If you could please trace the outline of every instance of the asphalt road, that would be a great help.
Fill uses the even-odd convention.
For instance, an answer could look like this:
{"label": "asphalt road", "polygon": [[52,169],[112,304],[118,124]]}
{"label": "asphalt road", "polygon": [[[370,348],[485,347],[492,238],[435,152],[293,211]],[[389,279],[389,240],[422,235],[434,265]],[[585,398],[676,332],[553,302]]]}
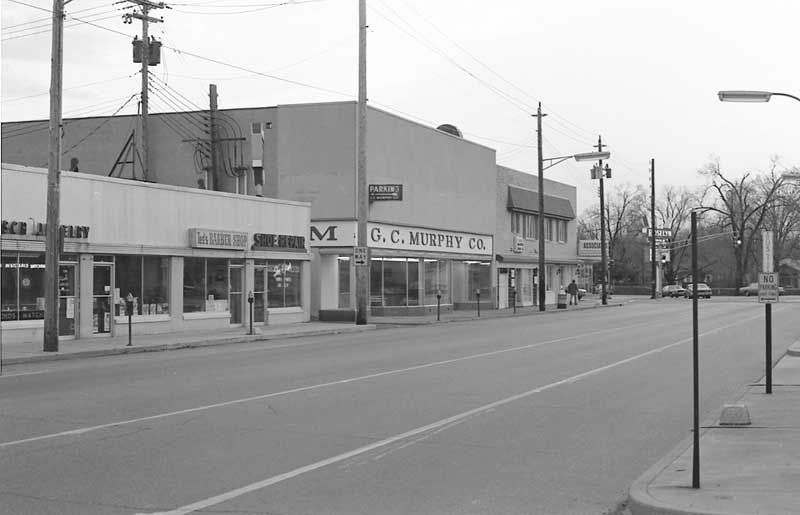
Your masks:
{"label": "asphalt road", "polygon": [[[606,308],[289,340],[278,346],[251,344],[53,363],[7,369],[0,381],[0,514],[151,514],[155,513],[298,514],[614,514],[624,501],[629,484],[679,442],[692,434],[691,301],[666,299]],[[714,299],[700,302],[701,417],[707,417],[764,373],[764,307],[753,300]],[[783,302],[773,307],[773,356],[777,360],[799,335],[800,302]]]}

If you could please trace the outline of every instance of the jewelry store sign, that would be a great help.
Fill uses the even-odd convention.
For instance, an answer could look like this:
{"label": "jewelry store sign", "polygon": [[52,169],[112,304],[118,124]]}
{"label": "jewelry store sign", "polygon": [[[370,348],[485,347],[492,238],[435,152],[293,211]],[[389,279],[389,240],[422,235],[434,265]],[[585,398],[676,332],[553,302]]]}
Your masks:
{"label": "jewelry store sign", "polygon": [[194,248],[205,248],[229,250],[239,250],[243,251],[248,249],[248,233],[244,232],[239,232],[193,228],[189,230],[189,245]]}

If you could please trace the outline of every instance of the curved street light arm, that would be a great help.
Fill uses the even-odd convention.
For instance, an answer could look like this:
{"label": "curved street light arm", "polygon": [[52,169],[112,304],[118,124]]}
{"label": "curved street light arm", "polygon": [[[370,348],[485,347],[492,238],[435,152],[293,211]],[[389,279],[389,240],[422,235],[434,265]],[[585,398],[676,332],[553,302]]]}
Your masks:
{"label": "curved street light arm", "polygon": [[772,92],[772,95],[775,96],[783,96],[791,98],[799,102],[800,102],[800,97],[795,96],[790,94],[784,93]]}

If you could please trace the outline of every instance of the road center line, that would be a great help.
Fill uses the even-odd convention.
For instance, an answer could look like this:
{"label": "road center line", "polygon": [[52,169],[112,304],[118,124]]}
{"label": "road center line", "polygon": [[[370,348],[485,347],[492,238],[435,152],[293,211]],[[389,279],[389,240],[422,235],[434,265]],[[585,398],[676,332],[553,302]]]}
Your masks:
{"label": "road center line", "polygon": [[[488,411],[565,384],[573,383],[599,373],[669,349],[692,341],[693,337],[689,337],[585,372],[542,386],[489,403],[484,405],[390,437],[356,449],[265,479],[261,481],[166,512],[155,512],[150,515],[186,515],[221,503],[319,469],[421,434],[442,428]],[[760,314],[749,318],[740,320],[732,324],[718,327],[700,334],[699,336],[705,336],[761,317]],[[141,512],[137,515],[147,515]]]}
{"label": "road center line", "polygon": [[94,431],[131,424],[162,419],[168,417],[193,413],[286,395],[314,390],[377,378],[391,375],[445,365],[463,361],[535,348],[546,345],[587,337],[603,333],[624,330],[644,325],[651,325],[653,322],[643,322],[632,325],[568,336],[542,342],[470,355],[466,356],[371,374],[276,392],[222,402],[132,419],[118,421],[17,440],[0,443],[0,449],[28,443],[63,437],[80,435]]}

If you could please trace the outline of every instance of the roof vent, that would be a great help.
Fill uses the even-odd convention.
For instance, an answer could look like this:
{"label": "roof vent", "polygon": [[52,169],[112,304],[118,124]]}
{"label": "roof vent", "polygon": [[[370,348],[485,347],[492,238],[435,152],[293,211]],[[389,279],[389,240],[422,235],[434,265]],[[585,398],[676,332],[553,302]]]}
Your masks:
{"label": "roof vent", "polygon": [[462,132],[455,126],[451,124],[443,124],[439,126],[436,129],[447,133],[460,138],[464,138]]}

